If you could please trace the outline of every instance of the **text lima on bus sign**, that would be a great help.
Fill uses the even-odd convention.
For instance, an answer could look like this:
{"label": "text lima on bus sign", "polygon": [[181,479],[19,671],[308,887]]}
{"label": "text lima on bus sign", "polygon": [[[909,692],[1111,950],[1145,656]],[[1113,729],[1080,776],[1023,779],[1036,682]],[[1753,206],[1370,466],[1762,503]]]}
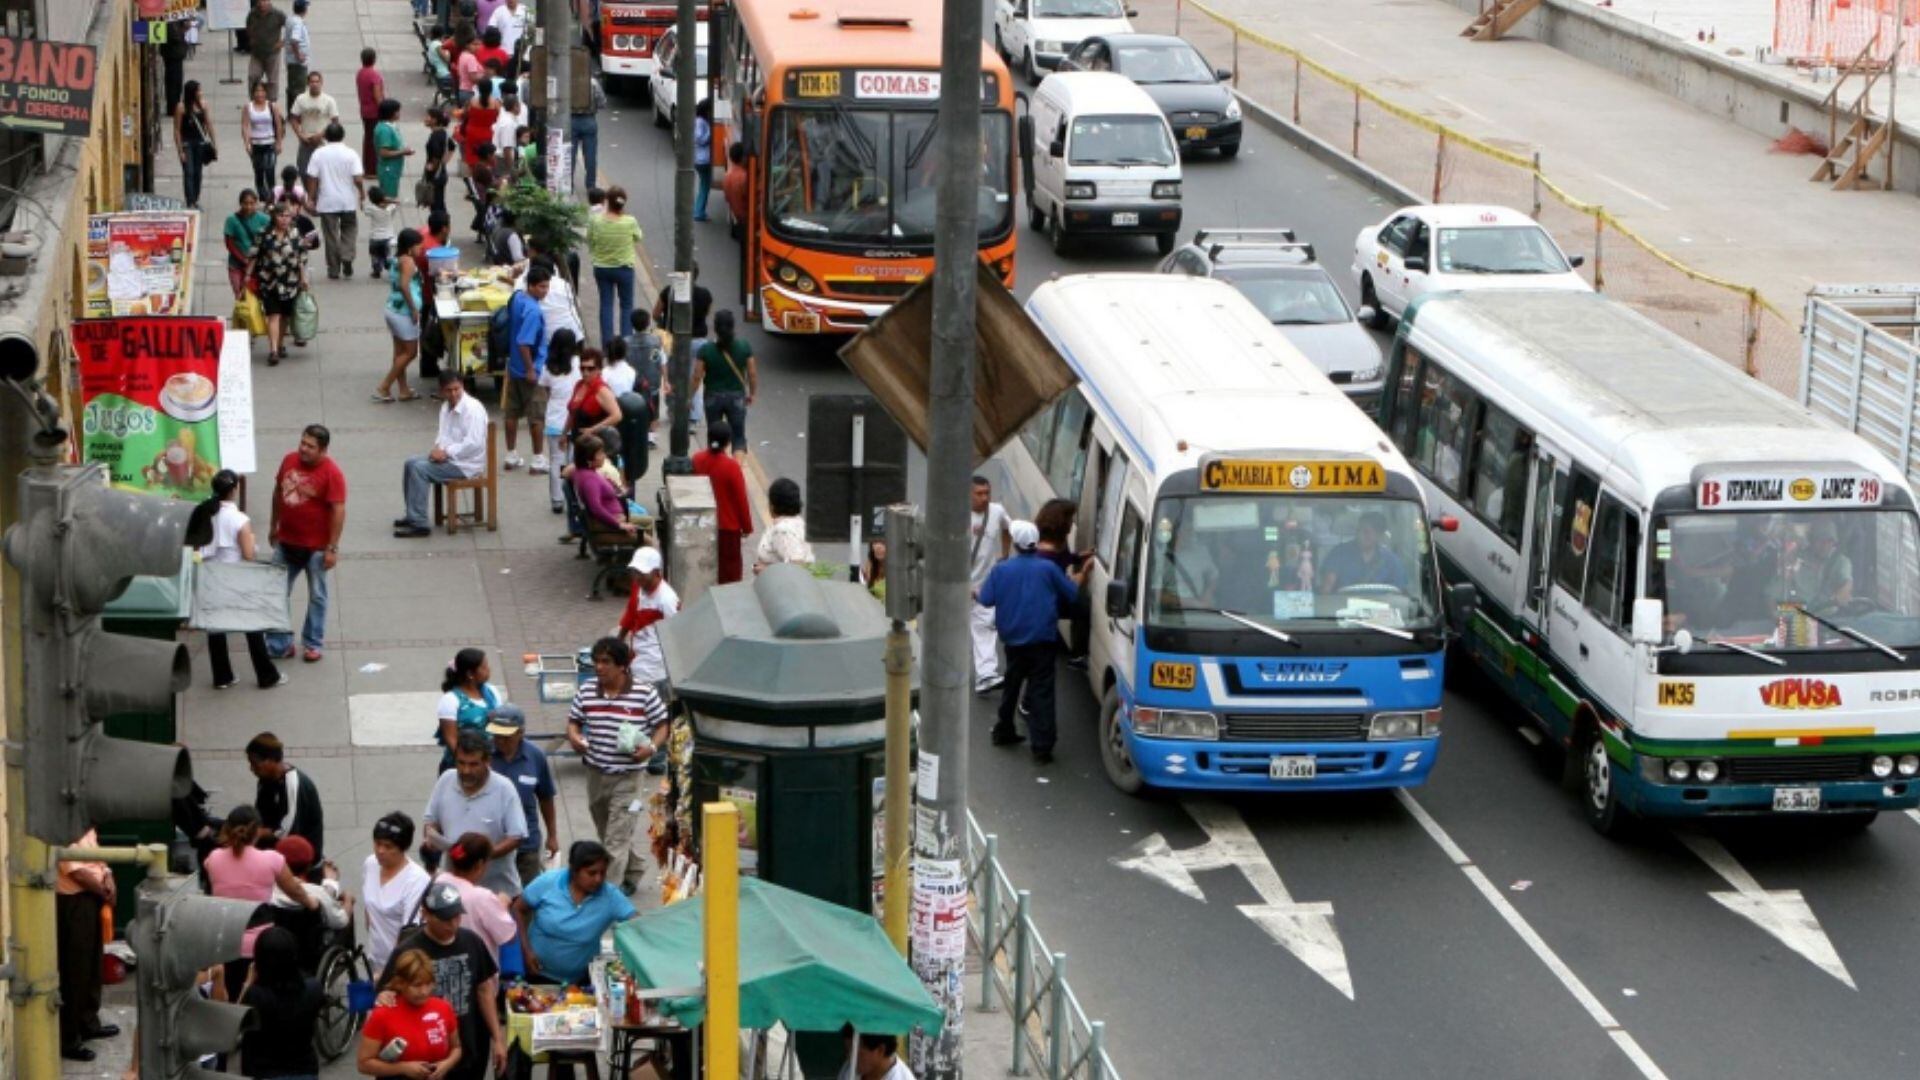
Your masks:
{"label": "text lima on bus sign", "polygon": [[1263,460],[1216,458],[1206,462],[1202,469],[1202,487],[1209,491],[1253,492],[1289,491],[1320,493],[1377,493],[1385,490],[1385,472],[1377,462],[1361,459],[1323,461]]}
{"label": "text lima on bus sign", "polygon": [[1697,505],[1703,510],[1787,510],[1799,508],[1844,506],[1879,506],[1883,495],[1883,483],[1877,476],[1865,473],[1797,472],[1715,474],[1699,479],[1696,484]]}

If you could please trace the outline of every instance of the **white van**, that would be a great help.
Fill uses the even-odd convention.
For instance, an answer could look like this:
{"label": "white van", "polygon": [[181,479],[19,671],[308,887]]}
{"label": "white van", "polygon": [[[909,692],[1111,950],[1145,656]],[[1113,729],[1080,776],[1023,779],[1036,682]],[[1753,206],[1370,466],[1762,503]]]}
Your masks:
{"label": "white van", "polygon": [[1056,253],[1062,252],[1072,237],[1084,235],[1152,235],[1162,256],[1173,251],[1181,221],[1181,163],[1176,141],[1164,114],[1147,93],[1122,75],[1109,72],[1064,72],[1047,77],[1034,94],[1023,134],[1023,157],[1026,162],[1030,225],[1046,233]]}

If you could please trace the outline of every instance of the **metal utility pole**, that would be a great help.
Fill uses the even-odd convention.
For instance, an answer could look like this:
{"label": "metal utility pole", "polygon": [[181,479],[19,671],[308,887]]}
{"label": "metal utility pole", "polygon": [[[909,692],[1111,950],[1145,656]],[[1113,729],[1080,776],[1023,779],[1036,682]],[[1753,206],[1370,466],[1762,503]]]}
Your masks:
{"label": "metal utility pole", "polygon": [[663,465],[663,475],[683,475],[691,473],[689,428],[690,422],[692,354],[694,237],[693,206],[695,187],[693,126],[696,103],[696,0],[679,0],[677,10],[675,71],[675,204],[674,271],[669,316],[673,337],[668,376],[676,392],[670,405],[672,410],[669,454]]}
{"label": "metal utility pole", "polygon": [[[934,835],[915,838],[922,866],[929,874],[948,872],[958,860],[964,873],[968,833],[968,728],[971,701],[969,499],[973,451],[978,186],[980,182],[982,7],[978,0],[946,0],[943,10],[941,88],[938,116],[939,185],[937,190],[929,403],[930,426],[927,471],[922,703],[925,751],[935,757],[933,782],[920,784],[934,810]],[[914,1074],[930,1080],[957,1080],[961,1075],[961,1022],[966,1013],[960,980],[940,979],[933,992],[946,1014],[946,1026],[937,1040],[914,1039]],[[936,973],[922,968],[923,980]]]}
{"label": "metal utility pole", "polygon": [[[548,190],[556,194],[571,192],[573,148],[570,141],[572,108],[572,48],[573,30],[571,0],[543,0],[539,12],[546,63],[545,98],[545,144],[548,167]],[[530,88],[530,92],[538,92],[539,88]],[[530,49],[527,62],[531,64]]]}

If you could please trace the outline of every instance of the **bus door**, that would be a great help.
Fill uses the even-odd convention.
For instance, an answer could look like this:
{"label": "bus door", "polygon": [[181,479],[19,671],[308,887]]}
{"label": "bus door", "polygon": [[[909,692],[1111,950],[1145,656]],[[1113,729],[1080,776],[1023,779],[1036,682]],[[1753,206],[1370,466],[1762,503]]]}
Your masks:
{"label": "bus door", "polygon": [[1528,513],[1522,544],[1522,561],[1526,569],[1522,594],[1516,607],[1519,622],[1517,640],[1504,671],[1516,696],[1536,715],[1551,722],[1556,713],[1550,696],[1550,598],[1552,589],[1554,542],[1569,481],[1569,458],[1545,438],[1535,438],[1528,492]]}

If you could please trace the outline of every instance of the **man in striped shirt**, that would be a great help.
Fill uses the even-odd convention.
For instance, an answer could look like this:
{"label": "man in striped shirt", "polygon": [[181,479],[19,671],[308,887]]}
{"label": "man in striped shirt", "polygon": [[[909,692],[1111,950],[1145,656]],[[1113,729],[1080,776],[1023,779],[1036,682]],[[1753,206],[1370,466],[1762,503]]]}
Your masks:
{"label": "man in striped shirt", "polygon": [[[616,637],[603,637],[590,650],[596,676],[583,682],[573,700],[568,723],[568,740],[587,765],[589,810],[601,840],[612,855],[606,878],[630,895],[644,872],[640,861],[632,857],[633,836],[641,802],[641,779],[647,762],[664,747],[669,733],[667,709],[653,686],[633,680],[629,668],[632,657],[628,644]],[[628,723],[638,728],[623,751],[621,731]]]}

